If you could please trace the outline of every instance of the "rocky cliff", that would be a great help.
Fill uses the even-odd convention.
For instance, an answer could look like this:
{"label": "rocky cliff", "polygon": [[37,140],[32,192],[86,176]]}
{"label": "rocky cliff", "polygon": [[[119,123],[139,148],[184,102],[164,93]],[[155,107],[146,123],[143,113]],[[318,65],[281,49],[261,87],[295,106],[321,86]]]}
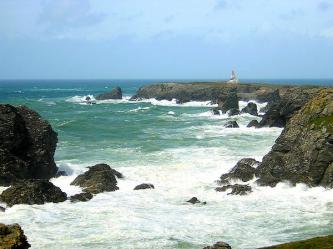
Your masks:
{"label": "rocky cliff", "polygon": [[58,170],[54,161],[54,154],[57,142],[57,134],[46,120],[42,119],[39,114],[23,106],[15,107],[11,105],[1,105],[0,106],[0,185],[7,186],[12,184],[20,180],[29,179],[49,179],[55,175]]}
{"label": "rocky cliff", "polygon": [[23,231],[19,225],[17,224],[9,225],[1,224],[0,222],[0,248],[3,249],[26,249],[30,247],[30,245],[27,241],[27,239]]}

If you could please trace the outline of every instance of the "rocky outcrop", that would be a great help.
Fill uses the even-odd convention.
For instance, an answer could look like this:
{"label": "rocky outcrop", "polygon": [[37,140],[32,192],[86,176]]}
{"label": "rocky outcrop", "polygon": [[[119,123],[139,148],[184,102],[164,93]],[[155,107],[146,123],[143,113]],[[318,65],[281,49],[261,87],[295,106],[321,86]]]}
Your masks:
{"label": "rocky outcrop", "polygon": [[236,89],[231,89],[227,94],[221,95],[220,96],[217,102],[219,106],[213,109],[214,113],[216,113],[220,111],[222,111],[222,113],[226,113],[230,110],[239,110],[239,102],[237,94]]}
{"label": "rocky outcrop", "polygon": [[241,114],[240,113],[239,109],[233,108],[231,109],[227,112],[228,116],[233,116]]}
{"label": "rocky outcrop", "polygon": [[231,192],[227,194],[230,195],[246,195],[253,191],[252,190],[251,186],[247,185],[236,184],[232,185],[228,185],[216,188],[215,190],[218,192],[226,192],[226,191],[231,189]]}
{"label": "rocky outcrop", "polygon": [[122,99],[122,89],[119,87],[114,88],[111,92],[109,92],[100,94],[96,96],[96,100],[100,100],[117,99]]}
{"label": "rocky outcrop", "polygon": [[30,245],[27,240],[26,236],[25,236],[23,231],[19,225],[18,224],[8,225],[7,225],[0,223],[0,248],[3,249],[25,249],[30,248]]}
{"label": "rocky outcrop", "polygon": [[235,121],[229,121],[223,126],[226,128],[239,128],[239,126],[237,122]]}
{"label": "rocky outcrop", "polygon": [[288,181],[293,184],[300,183],[304,183],[310,186],[318,186],[333,187],[333,116],[333,89],[327,89],[321,91],[317,96],[303,106],[303,108],[291,117],[283,131],[276,141],[272,149],[263,159],[256,171],[256,176],[259,177],[258,184],[265,185],[274,186],[279,182],[284,181]]}
{"label": "rocky outcrop", "polygon": [[251,102],[249,102],[246,107],[244,107],[241,111],[241,113],[247,113],[251,115],[258,116],[258,112],[257,105],[255,103]]}
{"label": "rocky outcrop", "polygon": [[205,205],[208,203],[206,202],[201,202],[197,197],[193,197],[187,201],[186,202],[193,204],[201,204]]}
{"label": "rocky outcrop", "polygon": [[54,161],[54,153],[56,148],[57,138],[57,134],[52,128],[48,122],[41,118],[39,114],[23,106],[15,107],[11,105],[0,105],[0,186],[8,186],[24,179],[49,179],[55,175],[58,170]]}
{"label": "rocky outcrop", "polygon": [[85,202],[90,200],[94,197],[93,196],[91,193],[87,192],[82,192],[84,193],[80,193],[69,197],[70,201],[73,202]]}
{"label": "rocky outcrop", "polygon": [[232,249],[230,245],[224,242],[219,242],[215,243],[213,246],[209,246],[202,248],[205,249]]}
{"label": "rocky outcrop", "polygon": [[252,120],[252,122],[251,120],[247,126],[248,128],[253,127],[258,128],[259,126],[259,122],[256,120]]}
{"label": "rocky outcrop", "polygon": [[154,185],[152,184],[147,183],[143,183],[143,184],[138,185],[133,189],[135,190],[139,190],[150,189],[154,189]]}
{"label": "rocky outcrop", "polygon": [[0,201],[4,202],[10,207],[17,204],[27,204],[31,205],[36,204],[43,204],[48,202],[52,202],[57,203],[65,201],[67,197],[66,193],[62,192],[60,188],[55,186],[47,180],[26,180],[15,184],[9,188],[3,191],[0,197]]}
{"label": "rocky outcrop", "polygon": [[237,163],[231,170],[228,174],[223,174],[220,178],[221,183],[228,183],[233,180],[240,180],[244,182],[250,181],[254,177],[256,169],[256,166],[258,166],[260,162],[256,161],[255,159],[249,158],[244,158],[237,162]]}
{"label": "rocky outcrop", "polygon": [[328,249],[333,248],[333,235],[329,235],[331,236],[318,237],[305,240],[297,241],[278,245],[260,248],[258,249]]}
{"label": "rocky outcrop", "polygon": [[319,88],[312,88],[296,87],[286,89],[281,98],[274,102],[268,103],[267,110],[265,114],[259,124],[259,127],[284,127],[289,119],[309,101],[319,93],[321,89]]}
{"label": "rocky outcrop", "polygon": [[71,185],[74,185],[82,187],[84,192],[88,192],[92,194],[97,194],[102,192],[106,192],[115,191],[119,189],[117,185],[117,181],[116,177],[120,178],[123,177],[121,173],[113,169],[107,164],[98,164],[91,167],[90,166],[88,171],[82,174],[75,178]]}

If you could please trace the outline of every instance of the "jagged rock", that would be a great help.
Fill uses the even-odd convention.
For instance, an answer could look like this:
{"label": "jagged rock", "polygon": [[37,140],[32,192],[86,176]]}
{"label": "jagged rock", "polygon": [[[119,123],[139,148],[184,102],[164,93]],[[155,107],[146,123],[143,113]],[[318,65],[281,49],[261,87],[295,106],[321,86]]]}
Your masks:
{"label": "jagged rock", "polygon": [[258,249],[329,249],[333,247],[333,235],[329,235],[329,236],[318,237],[305,240],[297,241],[292,242],[278,245],[260,248]]}
{"label": "jagged rock", "polygon": [[251,115],[258,116],[258,114],[257,105],[255,103],[251,102],[249,102],[246,107],[244,107],[241,111],[241,113],[247,113]]}
{"label": "jagged rock", "polygon": [[256,120],[252,120],[252,122],[251,120],[247,126],[248,128],[253,127],[258,128],[259,126],[259,122]]}
{"label": "jagged rock", "polygon": [[122,89],[119,87],[114,88],[111,92],[109,92],[100,94],[96,96],[96,100],[100,100],[117,99],[122,99]]}
{"label": "jagged rock", "polygon": [[223,114],[230,110],[233,109],[239,110],[239,100],[237,95],[237,91],[234,89],[232,89],[225,97],[221,97],[218,101],[218,107],[214,109],[221,110]]}
{"label": "jagged rock", "polygon": [[82,174],[75,178],[71,185],[74,185],[82,187],[84,192],[88,192],[94,194],[105,192],[115,191],[119,189],[117,183],[116,177],[121,178],[123,177],[121,173],[113,169],[107,164],[98,164],[91,167],[90,166],[88,171]]}
{"label": "jagged rock", "polygon": [[224,242],[219,242],[215,243],[213,246],[209,246],[202,248],[205,249],[232,249],[230,245]]}
{"label": "jagged rock", "polygon": [[237,163],[231,170],[228,174],[223,174],[220,178],[221,182],[224,183],[228,182],[231,180],[242,180],[240,181],[246,182],[250,180],[254,177],[256,169],[255,166],[256,166],[261,162],[259,162],[254,159],[250,158],[244,158],[237,162]]}
{"label": "jagged rock", "polygon": [[19,225],[18,224],[8,225],[7,225],[0,223],[0,248],[3,249],[25,249],[30,248],[30,245],[27,240],[26,236],[25,236],[23,231]]}
{"label": "jagged rock", "polygon": [[259,124],[259,127],[284,127],[289,119],[299,110],[310,100],[318,94],[321,88],[311,88],[295,87],[287,89],[283,95],[279,100],[269,104],[268,109]]}
{"label": "jagged rock", "polygon": [[229,121],[223,126],[226,128],[239,128],[239,126],[237,122],[235,121]]}
{"label": "jagged rock", "polygon": [[82,192],[84,193],[80,193],[69,197],[70,201],[73,202],[85,202],[90,200],[94,197],[93,196],[91,193],[87,192]]}
{"label": "jagged rock", "polygon": [[246,195],[253,191],[252,190],[251,186],[247,185],[236,184],[232,185],[228,185],[216,188],[215,190],[218,192],[224,192],[230,189],[233,190],[227,195]]}
{"label": "jagged rock", "polygon": [[48,202],[52,202],[56,203],[66,201],[67,197],[66,193],[62,192],[60,188],[54,185],[50,182],[46,180],[26,180],[23,182],[17,183],[2,192],[0,196],[0,200],[6,203],[10,207],[17,204],[27,204],[31,205],[36,204],[43,204]]}
{"label": "jagged rock", "polygon": [[304,183],[310,186],[318,186],[333,187],[333,150],[330,142],[333,137],[333,89],[328,89],[322,91],[308,103],[289,120],[285,128],[276,141],[270,152],[264,157],[262,162],[258,167],[256,171],[256,176],[259,177],[258,183],[263,185],[275,186],[278,182],[285,181],[289,181],[293,184],[300,183]]}
{"label": "jagged rock", "polygon": [[233,109],[231,109],[227,112],[228,116],[233,116],[241,114],[240,113],[239,109],[231,108]]}
{"label": "jagged rock", "polygon": [[154,185],[152,184],[147,183],[143,183],[143,184],[138,185],[133,189],[136,190],[150,189],[154,189]]}
{"label": "jagged rock", "polygon": [[193,197],[189,200],[185,202],[188,202],[192,204],[198,204],[200,203],[204,205],[208,204],[205,202],[201,202],[197,197]]}
{"label": "jagged rock", "polygon": [[65,172],[67,171],[61,171],[59,170],[54,177],[57,178],[61,176],[67,176],[69,175]]}
{"label": "jagged rock", "polygon": [[49,179],[55,175],[58,170],[54,161],[54,153],[56,148],[57,138],[57,133],[55,133],[49,123],[40,117],[39,114],[23,106],[15,107],[11,105],[6,105],[0,104],[0,186],[8,186],[25,179]]}

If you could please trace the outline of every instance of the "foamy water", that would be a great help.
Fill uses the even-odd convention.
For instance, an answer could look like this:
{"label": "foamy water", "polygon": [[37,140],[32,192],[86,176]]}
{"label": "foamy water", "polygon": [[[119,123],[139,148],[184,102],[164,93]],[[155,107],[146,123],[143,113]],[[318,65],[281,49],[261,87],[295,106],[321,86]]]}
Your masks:
{"label": "foamy water", "polygon": [[[98,194],[91,201],[83,203],[73,203],[67,202],[56,204],[50,203],[43,205],[17,205],[0,214],[0,222],[9,223],[19,223],[23,228],[33,249],[54,248],[115,248],[119,249],[148,248],[200,248],[218,241],[226,241],[234,248],[254,248],[294,240],[332,233],[333,191],[322,188],[309,188],[301,184],[293,187],[286,183],[281,183],[275,188],[256,186],[254,178],[250,183],[254,191],[246,196],[234,196],[214,191],[220,175],[229,171],[241,158],[250,157],[260,160],[267,153],[282,130],[278,128],[245,128],[249,121],[260,118],[245,114],[229,117],[225,115],[215,116],[210,110],[213,105],[207,102],[192,102],[180,105],[173,101],[144,100],[137,102],[129,101],[129,96],[120,100],[96,101],[96,105],[85,105],[85,95],[74,95],[51,100],[37,101],[31,103],[48,119],[59,134],[59,140],[56,156],[56,162],[59,168],[66,171],[69,175],[50,180],[69,195],[80,193],[81,188],[69,185],[76,176],[86,171],[86,167],[103,162],[124,174],[125,178],[118,180],[119,191]],[[134,187],[142,183],[153,183],[155,190],[132,191]],[[207,205],[192,205],[185,202],[195,195]],[[228,120],[236,120],[241,128],[228,129],[223,126]],[[240,102],[240,108],[244,107],[248,103]],[[53,101],[56,105],[48,105],[47,101]],[[266,104],[259,104],[258,109]]]}

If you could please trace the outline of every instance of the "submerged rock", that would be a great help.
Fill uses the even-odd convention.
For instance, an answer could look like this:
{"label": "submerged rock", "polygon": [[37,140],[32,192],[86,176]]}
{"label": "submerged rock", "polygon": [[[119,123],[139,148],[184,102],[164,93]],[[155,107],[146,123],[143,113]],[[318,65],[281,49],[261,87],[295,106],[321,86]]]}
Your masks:
{"label": "submerged rock", "polygon": [[69,197],[70,201],[73,202],[85,202],[90,200],[94,197],[93,196],[91,193],[87,192],[82,192],[84,193],[80,193]]}
{"label": "submerged rock", "polygon": [[18,224],[8,225],[7,225],[0,223],[0,248],[3,249],[26,249],[30,247],[30,245],[27,240],[26,236],[25,236],[23,231],[19,225]]}
{"label": "submerged rock", "polygon": [[54,185],[50,182],[46,180],[26,180],[26,181],[15,184],[2,192],[0,196],[0,200],[6,203],[10,207],[17,204],[27,204],[31,205],[36,204],[43,204],[48,202],[52,202],[56,203],[66,201],[67,197],[66,193],[62,192],[60,188]]}
{"label": "submerged rock", "polygon": [[231,109],[227,112],[228,116],[233,116],[241,114],[240,113],[239,109],[233,108]]}
{"label": "submerged rock", "polygon": [[57,169],[54,159],[54,153],[56,148],[57,138],[57,134],[52,128],[48,122],[41,118],[39,114],[23,106],[15,107],[11,105],[6,105],[0,104],[0,186],[8,186],[25,179],[49,179],[55,176]]}
{"label": "submerged rock", "polygon": [[218,192],[224,192],[230,189],[233,190],[227,195],[246,195],[253,191],[252,190],[251,186],[247,185],[235,184],[233,185],[228,185],[221,187],[216,188],[215,190]]}
{"label": "submerged rock", "polygon": [[226,183],[230,181],[231,180],[240,180],[244,182],[246,182],[250,180],[254,177],[256,169],[255,166],[259,165],[260,162],[256,161],[255,159],[249,158],[244,158],[237,162],[237,163],[231,170],[228,174],[223,174],[220,178],[222,183]]}
{"label": "submerged rock", "polygon": [[304,183],[310,186],[318,186],[333,187],[333,150],[330,142],[333,136],[333,89],[322,90],[319,95],[315,97],[290,119],[283,131],[276,141],[272,149],[263,159],[256,171],[256,176],[259,178],[258,183],[264,185],[275,186],[278,182],[285,181],[289,181],[293,184],[300,183]]}
{"label": "submerged rock", "polygon": [[209,246],[202,248],[205,249],[232,249],[230,245],[224,242],[219,242],[215,243],[213,246]]}
{"label": "submerged rock", "polygon": [[229,121],[223,126],[226,128],[239,128],[239,126],[237,122],[235,121]]}
{"label": "submerged rock", "polygon": [[96,96],[96,100],[100,100],[117,99],[122,99],[122,89],[119,87],[114,88],[111,92],[109,92],[100,94]]}
{"label": "submerged rock", "polygon": [[5,212],[6,210],[6,208],[2,207],[1,205],[0,208],[0,212]]}
{"label": "submerged rock", "polygon": [[143,183],[143,184],[138,185],[133,189],[135,190],[139,190],[150,189],[154,189],[154,185],[152,184],[147,183]]}
{"label": "submerged rock", "polygon": [[259,122],[256,120],[252,120],[252,122],[251,120],[247,126],[248,128],[253,127],[258,128],[259,126]]}
{"label": "submerged rock", "polygon": [[89,168],[89,170],[75,178],[71,185],[74,185],[82,187],[84,192],[89,192],[93,194],[97,194],[97,193],[114,191],[118,190],[117,182],[116,177],[121,178],[124,176],[121,173],[113,169],[107,164],[98,164]]}
{"label": "submerged rock", "polygon": [[257,105],[255,103],[251,102],[249,102],[246,107],[244,107],[241,111],[241,113],[247,113],[251,115],[258,116],[258,112]]}

